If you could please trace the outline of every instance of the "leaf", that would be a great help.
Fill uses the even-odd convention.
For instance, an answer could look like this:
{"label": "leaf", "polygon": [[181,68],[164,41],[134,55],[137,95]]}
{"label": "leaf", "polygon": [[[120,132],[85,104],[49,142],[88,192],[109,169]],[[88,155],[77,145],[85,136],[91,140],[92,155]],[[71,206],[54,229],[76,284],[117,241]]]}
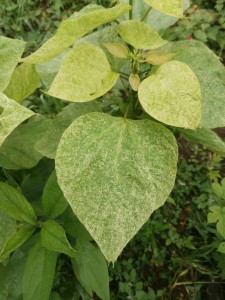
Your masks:
{"label": "leaf", "polygon": [[218,182],[214,182],[212,183],[212,187],[213,191],[217,197],[223,200],[225,200],[225,178],[222,179],[220,185]]}
{"label": "leaf", "polygon": [[74,272],[81,284],[86,290],[91,297],[94,291],[101,299],[106,300],[110,300],[109,291],[109,278],[107,265],[105,259],[100,250],[90,243],[86,241],[77,241],[77,248],[78,252],[76,256],[72,260],[72,264]]}
{"label": "leaf", "polygon": [[67,106],[53,119],[49,119],[47,124],[44,125],[47,129],[44,135],[36,143],[34,147],[36,151],[49,158],[55,158],[57,148],[62,135],[66,128],[79,116],[90,112],[101,111],[100,106],[96,102],[92,101],[93,102],[76,103],[72,103]]}
{"label": "leaf", "polygon": [[36,225],[36,216],[34,211],[32,207],[28,201],[27,201],[23,195],[14,188],[6,183],[0,182],[0,213],[1,213],[19,221],[23,221],[32,225]]}
{"label": "leaf", "polygon": [[65,100],[75,102],[86,102],[97,98],[103,95],[113,87],[119,76],[119,74],[112,72],[111,68],[103,51],[97,46],[90,44],[81,44],[70,50],[63,60],[59,71],[52,84],[48,93],[50,95]]}
{"label": "leaf", "polygon": [[4,91],[8,84],[9,84],[11,76],[18,62],[18,60],[21,56],[25,48],[26,43],[23,41],[16,39],[12,39],[2,36],[0,36],[0,91]]}
{"label": "leaf", "polygon": [[225,254],[225,242],[221,242],[218,247],[218,248],[217,252],[218,251],[221,253]]}
{"label": "leaf", "polygon": [[199,81],[201,87],[202,99],[202,116],[200,124],[200,127],[212,128],[221,127],[225,126],[225,96],[224,98],[225,90],[225,69],[222,63],[220,62],[218,57],[201,42],[197,41],[181,41],[179,42],[173,42],[160,49],[167,52],[173,52],[177,53],[176,60],[180,61],[187,64],[192,70],[196,75]]}
{"label": "leaf", "polygon": [[117,43],[105,43],[103,44],[110,53],[114,56],[120,58],[127,58],[129,53],[128,54],[128,49],[124,45]]}
{"label": "leaf", "polygon": [[129,82],[131,86],[134,91],[138,91],[138,89],[140,85],[140,78],[138,74],[130,74],[129,78]]}
{"label": "leaf", "polygon": [[56,34],[50,39],[46,42],[35,52],[29,56],[22,60],[23,61],[34,64],[39,64],[46,61],[50,60],[55,57],[69,47],[78,40],[85,35],[102,24],[110,22],[116,19],[120,16],[130,10],[130,6],[126,4],[120,4],[112,8],[107,9],[97,5],[93,5],[93,9],[89,10],[86,8],[78,13],[72,17],[62,22]]}
{"label": "leaf", "polygon": [[67,233],[73,237],[73,238],[81,240],[92,241],[93,239],[90,234],[76,216],[75,216],[70,207],[69,207],[61,217],[62,218],[64,222],[64,226],[66,233]]}
{"label": "leaf", "polygon": [[10,238],[13,236],[16,231],[16,222],[8,217],[2,214],[0,214],[0,255],[3,250],[4,250],[5,246]]}
{"label": "leaf", "polygon": [[0,149],[0,166],[7,169],[12,169],[16,170],[23,169],[29,169],[35,166],[40,160],[43,156],[34,149],[34,146],[37,142],[48,130],[48,128],[46,125],[47,119],[39,115],[30,118],[28,122],[17,127],[3,143]]}
{"label": "leaf", "polygon": [[194,131],[185,129],[179,129],[179,130],[184,138],[192,142],[200,143],[201,144],[211,151],[216,153],[225,154],[225,144],[217,134],[211,130],[207,128],[198,128]]}
{"label": "leaf", "polygon": [[161,122],[175,126],[193,129],[197,128],[201,117],[201,97],[200,86],[197,78],[190,68],[186,64],[175,61],[171,61],[161,66],[156,72],[156,73],[150,76],[141,83],[138,92],[138,96],[141,104],[147,113]]}
{"label": "leaf", "polygon": [[155,49],[164,45],[169,42],[167,41],[162,39],[159,35],[157,31],[156,31],[146,24],[142,22],[135,20],[130,20],[119,23],[118,32],[124,41],[133,46],[134,48],[139,49]]}
{"label": "leaf", "polygon": [[147,63],[154,65],[161,65],[171,60],[176,54],[177,53],[168,53],[157,51],[151,51],[146,55],[145,59]]}
{"label": "leaf", "polygon": [[43,225],[41,231],[41,242],[43,246],[49,250],[50,250],[66,254],[67,255],[73,257],[76,255],[76,252],[70,244],[66,236],[66,234],[62,226],[52,220],[47,220]]}
{"label": "leaf", "polygon": [[217,223],[216,227],[218,232],[225,238],[225,207],[223,208],[219,206],[213,206],[209,208],[211,212],[208,215],[208,221],[209,223],[213,223],[217,222]]}
{"label": "leaf", "polygon": [[7,87],[4,91],[4,95],[5,94],[10,98],[18,102],[20,102],[25,99],[36,90],[39,86],[41,82],[40,83],[40,78],[36,70],[34,65],[24,63],[19,66],[19,67],[15,69],[13,73],[10,81],[8,86]]}
{"label": "leaf", "polygon": [[2,260],[8,255],[23,244],[29,237],[33,234],[34,230],[33,228],[19,228],[14,234],[7,242],[2,252],[0,252],[0,261]]}
{"label": "leaf", "polygon": [[99,113],[91,113],[80,117],[72,123],[63,135],[58,148],[56,158],[56,171],[59,184],[66,198],[76,215],[93,237],[108,261],[114,262],[125,246],[147,220],[153,211],[164,203],[173,186],[176,172],[177,150],[176,142],[172,134],[165,128],[157,123],[146,120],[137,121],[114,117]]}
{"label": "leaf", "polygon": [[42,205],[44,213],[51,218],[55,218],[62,214],[67,207],[68,207],[68,203],[65,198],[58,184],[56,176],[55,171],[54,171],[49,178],[46,184],[43,192],[42,201]]}
{"label": "leaf", "polygon": [[100,47],[104,52],[111,67],[112,71],[117,72],[119,72],[121,68],[122,68],[127,61],[127,59],[124,59],[113,56],[104,46],[104,44],[111,43],[115,43],[120,44],[126,46],[126,45],[123,41],[118,35],[118,26],[117,24],[113,24],[110,26],[104,27],[104,28],[94,32],[84,37],[78,41],[77,41],[75,45],[81,44],[86,43],[84,44],[90,43]]}
{"label": "leaf", "polygon": [[41,246],[40,242],[39,242],[33,246],[29,252],[25,267],[23,278],[23,300],[29,300],[33,299],[38,300],[48,300],[50,295],[53,283],[55,273],[56,263],[57,258],[58,254],[56,252],[47,250],[47,249]]}
{"label": "leaf", "polygon": [[27,109],[13,100],[10,99],[0,92],[0,105],[3,109],[0,115],[0,147],[4,141],[11,132],[21,123],[32,116],[35,113],[30,110]]}
{"label": "leaf", "polygon": [[147,4],[163,13],[179,18],[182,18],[183,16],[183,9],[182,7],[183,5],[181,0],[160,0],[162,1],[156,0],[144,0]]}

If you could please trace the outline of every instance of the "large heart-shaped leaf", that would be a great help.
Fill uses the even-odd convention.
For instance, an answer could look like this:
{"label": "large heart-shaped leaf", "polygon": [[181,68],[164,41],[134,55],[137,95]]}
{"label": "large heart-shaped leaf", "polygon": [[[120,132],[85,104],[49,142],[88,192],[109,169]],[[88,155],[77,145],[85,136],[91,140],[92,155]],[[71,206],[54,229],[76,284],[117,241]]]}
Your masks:
{"label": "large heart-shaped leaf", "polygon": [[107,260],[114,262],[125,246],[147,220],[154,210],[163,205],[173,186],[176,172],[177,148],[175,139],[171,132],[161,125],[149,120],[143,120],[139,121],[113,117],[100,113],[91,113],[80,117],[72,123],[63,135],[58,148],[56,158],[56,171],[59,184],[74,212],[96,241],[100,247]]}
{"label": "large heart-shaped leaf", "polygon": [[183,5],[182,0],[159,0],[144,0],[147,4],[163,13],[176,17],[181,18],[183,17]]}
{"label": "large heart-shaped leaf", "polygon": [[120,4],[112,8],[107,9],[97,5],[92,5],[90,9],[86,8],[68,19],[62,22],[56,34],[50,39],[42,45],[42,47],[32,54],[24,59],[22,60],[29,63],[38,64],[49,60],[53,58],[62,52],[74,43],[79,39],[97,27],[105,23],[110,22],[127,12],[130,8],[130,6],[126,4]]}
{"label": "large heart-shaped leaf", "polygon": [[86,102],[97,98],[101,96],[111,89],[116,82],[119,76],[119,74],[112,72],[110,65],[103,50],[95,45],[89,44],[80,44],[74,48],[65,56],[58,73],[53,82],[48,93],[52,96],[65,100],[76,102]]}
{"label": "large heart-shaped leaf", "polygon": [[2,91],[6,88],[9,83],[12,74],[18,62],[18,60],[21,56],[25,48],[26,43],[20,40],[15,39],[11,39],[3,36],[0,36],[0,91]]}
{"label": "large heart-shaped leaf", "polygon": [[156,72],[156,73],[150,76],[141,83],[138,92],[139,99],[143,107],[147,113],[156,119],[164,123],[175,126],[193,129],[196,129],[200,121],[201,115],[201,95],[200,86],[197,77],[193,72],[186,64],[176,61],[171,61],[162,65]]}
{"label": "large heart-shaped leaf", "polygon": [[16,101],[10,99],[0,92],[0,146],[11,132],[21,123],[32,116],[34,113],[16,102]]}
{"label": "large heart-shaped leaf", "polygon": [[225,84],[224,86],[225,78],[225,70],[224,66],[220,61],[218,57],[206,46],[202,42],[196,41],[181,41],[169,43],[162,48],[167,52],[173,52],[177,53],[176,60],[180,61],[187,64],[192,70],[196,75],[200,83],[202,96],[202,116],[200,124],[200,127],[212,128],[221,127],[225,126]]}
{"label": "large heart-shaped leaf", "polygon": [[121,22],[118,28],[118,31],[123,40],[137,49],[155,49],[164,45],[169,42],[166,42],[168,41],[162,39],[158,33],[157,31],[156,31],[146,24],[142,22],[135,20],[129,20],[127,21]]}

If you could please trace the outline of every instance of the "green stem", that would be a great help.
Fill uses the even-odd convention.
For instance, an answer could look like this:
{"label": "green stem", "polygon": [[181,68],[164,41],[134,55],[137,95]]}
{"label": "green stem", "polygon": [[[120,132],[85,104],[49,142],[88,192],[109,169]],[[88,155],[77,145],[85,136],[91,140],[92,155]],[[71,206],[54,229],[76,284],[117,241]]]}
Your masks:
{"label": "green stem", "polygon": [[129,4],[131,7],[130,11],[129,12],[129,18],[131,21],[133,17],[132,14],[132,8],[133,10],[132,4],[132,0],[129,0]]}
{"label": "green stem", "polygon": [[149,7],[143,16],[141,20],[143,22],[146,18],[151,10],[151,7]]}

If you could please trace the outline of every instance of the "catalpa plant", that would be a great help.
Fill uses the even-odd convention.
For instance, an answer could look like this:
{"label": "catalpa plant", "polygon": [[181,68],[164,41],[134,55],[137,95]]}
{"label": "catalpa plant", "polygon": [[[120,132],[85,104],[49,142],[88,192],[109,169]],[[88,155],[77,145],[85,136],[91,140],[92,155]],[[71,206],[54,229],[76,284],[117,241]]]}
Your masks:
{"label": "catalpa plant", "polygon": [[[46,281],[44,292],[40,283],[36,283],[42,299],[48,299],[54,276],[57,253],[63,253],[71,257],[76,276],[90,294],[94,291],[103,299],[109,299],[107,285],[95,286],[86,283],[83,277],[81,260],[85,265],[84,253],[91,255],[97,251],[104,269],[105,263],[101,251],[108,262],[115,262],[122,250],[156,209],[164,204],[174,185],[178,155],[177,144],[173,132],[179,133],[189,140],[201,143],[213,151],[225,154],[224,142],[210,129],[225,126],[225,70],[218,57],[199,41],[187,41],[169,42],[160,36],[160,30],[172,25],[183,16],[183,12],[188,6],[188,1],[174,0],[123,0],[113,4],[110,8],[90,4],[61,23],[55,35],[44,43],[38,50],[25,58],[21,58],[26,45],[23,41],[0,37],[0,113],[0,163],[7,180],[0,184],[0,207],[1,231],[0,250],[2,261],[33,234],[37,240],[28,255],[24,277],[24,299],[33,299],[33,291],[29,284],[31,276],[31,262],[38,254],[45,268],[52,274]],[[18,185],[9,175],[9,170],[37,169],[42,164],[42,173],[46,174],[42,162],[55,160],[51,175],[41,191],[31,197],[27,191],[29,184]],[[54,100],[60,108],[57,114],[44,115],[27,104],[27,99],[37,88],[45,101]],[[75,234],[72,229],[76,224],[80,229]],[[93,239],[102,251],[89,242]],[[50,257],[46,267],[46,257]]]}

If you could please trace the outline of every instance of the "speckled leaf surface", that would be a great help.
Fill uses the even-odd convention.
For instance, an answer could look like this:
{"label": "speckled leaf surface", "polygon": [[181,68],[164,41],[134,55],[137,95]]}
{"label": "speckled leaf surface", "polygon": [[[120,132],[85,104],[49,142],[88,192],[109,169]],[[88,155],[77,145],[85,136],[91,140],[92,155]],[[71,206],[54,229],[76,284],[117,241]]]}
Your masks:
{"label": "speckled leaf surface", "polygon": [[138,96],[142,106],[148,114],[161,122],[174,126],[192,129],[196,129],[199,124],[201,116],[201,95],[200,86],[197,77],[193,72],[186,64],[176,61],[171,61],[161,66],[157,71],[142,82],[138,91]]}
{"label": "speckled leaf surface", "polygon": [[35,91],[40,85],[40,78],[36,70],[34,65],[24,63],[19,66],[19,67],[15,69],[13,73],[9,84],[5,90],[4,89],[4,94],[5,94],[10,98],[17,101],[17,102],[21,102],[23,100]]}
{"label": "speckled leaf surface", "polygon": [[58,73],[53,82],[48,93],[50,95],[65,100],[75,102],[84,102],[96,99],[104,94],[112,88],[116,82],[119,76],[119,74],[112,72],[110,65],[102,49],[92,44],[81,44],[69,51],[69,53],[65,56]]}
{"label": "speckled leaf surface", "polygon": [[38,152],[47,157],[53,159],[55,158],[57,148],[60,140],[63,133],[70,124],[78,117],[84,114],[92,112],[101,112],[101,107],[94,101],[89,102],[79,103],[71,103],[62,110],[54,119],[50,119],[46,121],[44,125],[47,129],[43,135],[36,143],[33,148]]}
{"label": "speckled leaf surface", "polygon": [[118,32],[124,41],[133,46],[134,48],[139,49],[155,49],[164,45],[169,42],[166,42],[168,41],[162,39],[158,33],[158,32],[153,29],[149,26],[143,22],[135,20],[130,20],[122,22],[121,22],[118,28]]}
{"label": "speckled leaf surface", "polygon": [[223,154],[225,154],[225,144],[221,138],[213,131],[211,129],[205,128],[196,128],[198,129],[194,131],[192,130],[179,129],[183,137],[189,141],[204,145],[205,147],[213,152]]}
{"label": "speckled leaf surface", "polygon": [[144,0],[147,4],[161,12],[178,18],[182,18],[183,16],[183,5],[182,0]]}
{"label": "speckled leaf surface", "polygon": [[225,84],[224,86],[225,78],[225,70],[224,65],[220,62],[218,57],[207,47],[202,43],[198,41],[182,41],[178,42],[174,42],[167,45],[162,48],[168,52],[177,52],[176,60],[186,63],[192,70],[196,75],[200,83],[202,96],[202,116],[200,124],[200,127],[212,128],[221,127],[225,126]]}
{"label": "speckled leaf surface", "polygon": [[136,121],[113,117],[100,113],[91,113],[80,117],[72,123],[63,135],[58,148],[56,158],[56,171],[59,184],[67,200],[71,206],[75,214],[85,226],[97,243],[107,260],[114,262],[128,242],[148,219],[152,212],[164,203],[174,184],[177,158],[177,147],[175,139],[171,132],[161,125],[149,120]]}
{"label": "speckled leaf surface", "polygon": [[130,8],[130,6],[126,4],[120,4],[112,8],[107,9],[100,6],[95,5],[94,9],[88,10],[86,9],[84,13],[81,12],[66,20],[62,22],[56,34],[50,39],[46,42],[35,52],[23,60],[30,63],[37,64],[47,61],[53,58],[62,52],[82,37],[97,27],[105,23],[110,22],[127,12]]}
{"label": "speckled leaf surface", "polygon": [[20,40],[15,39],[11,39],[3,36],[0,36],[0,91],[2,91],[6,88],[9,83],[12,74],[18,62],[18,60],[21,56],[25,48],[26,43]]}
{"label": "speckled leaf surface", "polygon": [[34,113],[16,102],[16,101],[10,99],[2,93],[0,91],[0,147],[4,141],[11,132],[21,123],[32,116]]}

